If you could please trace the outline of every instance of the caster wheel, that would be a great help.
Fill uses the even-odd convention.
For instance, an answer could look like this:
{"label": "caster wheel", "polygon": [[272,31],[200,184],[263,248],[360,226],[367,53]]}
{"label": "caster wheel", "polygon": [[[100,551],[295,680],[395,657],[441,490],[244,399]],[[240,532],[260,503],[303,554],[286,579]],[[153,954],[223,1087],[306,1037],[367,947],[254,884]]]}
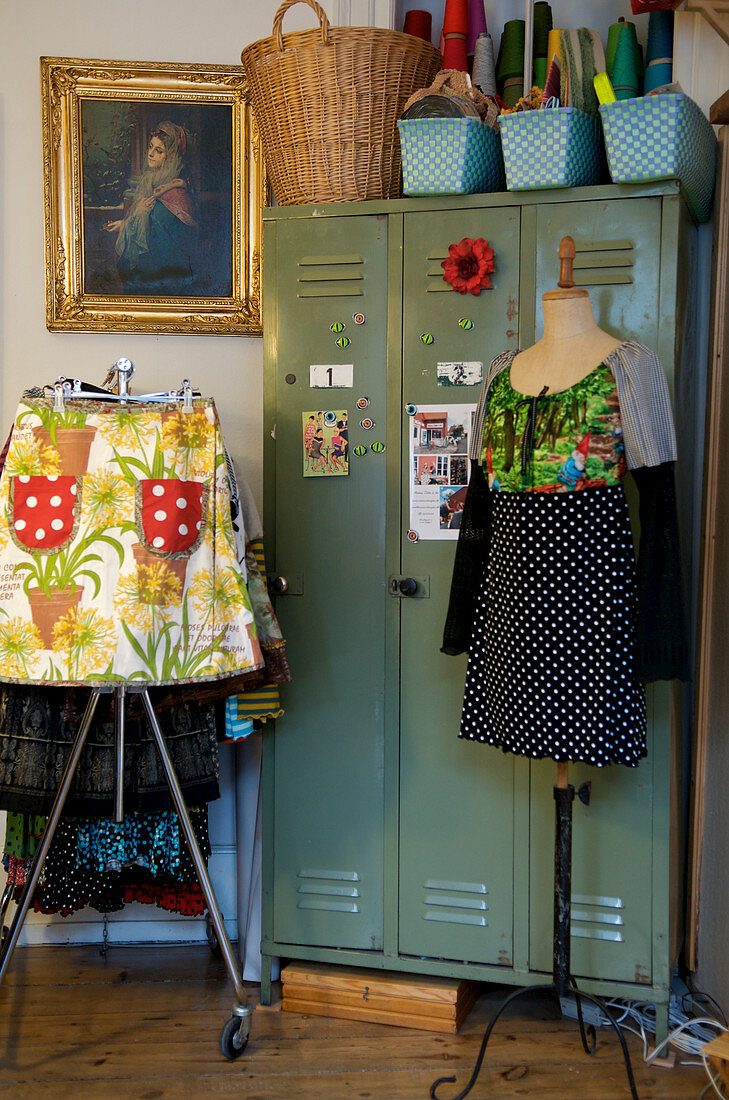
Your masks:
{"label": "caster wheel", "polygon": [[247,1038],[241,1040],[238,1034],[243,1021],[238,1017],[233,1017],[226,1022],[221,1032],[219,1043],[220,1050],[223,1056],[229,1060],[233,1060],[239,1057],[243,1052],[247,1044]]}
{"label": "caster wheel", "polygon": [[212,955],[216,958],[222,958],[222,950],[211,919],[207,916],[206,921],[206,936]]}

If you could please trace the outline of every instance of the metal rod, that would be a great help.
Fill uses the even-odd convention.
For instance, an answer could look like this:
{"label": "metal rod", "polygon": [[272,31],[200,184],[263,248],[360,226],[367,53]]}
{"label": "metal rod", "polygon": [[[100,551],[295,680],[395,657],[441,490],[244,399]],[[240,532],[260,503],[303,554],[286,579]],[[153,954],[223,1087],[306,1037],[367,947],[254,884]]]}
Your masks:
{"label": "metal rod", "polygon": [[525,29],[523,94],[527,95],[532,86],[533,48],[534,17],[533,0],[526,0],[525,7]]}
{"label": "metal rod", "polygon": [[238,1003],[233,1008],[234,1015],[248,1016],[253,1009],[248,1004],[246,992],[210,879],[192,826],[182,790],[174,770],[170,756],[147,690],[140,692],[143,703],[162,762],[168,784],[187,842],[200,885],[202,889],[225,963]]}
{"label": "metal rod", "polygon": [[2,931],[6,914],[14,897],[15,889],[14,883],[7,882],[0,901],[0,942],[2,942]]}
{"label": "metal rod", "polygon": [[567,995],[569,986],[570,964],[571,908],[572,806],[575,793],[574,786],[555,786],[553,790],[555,802],[554,902],[553,937],[553,981],[559,997]]}
{"label": "metal rod", "polygon": [[102,689],[93,689],[72,748],[52,809],[33,861],[32,868],[8,934],[0,952],[0,983],[1,983],[18,939],[39,878],[69,791],[96,708]]}
{"label": "metal rod", "polygon": [[124,813],[124,768],[125,746],[125,687],[120,685],[115,688],[115,707],[114,711],[115,733],[115,787],[114,810],[114,822],[118,824],[123,821]]}

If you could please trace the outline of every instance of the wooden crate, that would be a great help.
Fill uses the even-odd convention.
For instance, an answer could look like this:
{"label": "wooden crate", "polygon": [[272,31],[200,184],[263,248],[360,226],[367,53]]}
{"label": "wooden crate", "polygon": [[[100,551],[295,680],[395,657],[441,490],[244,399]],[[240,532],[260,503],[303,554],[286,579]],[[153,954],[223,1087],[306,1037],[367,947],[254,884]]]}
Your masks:
{"label": "wooden crate", "polygon": [[725,1087],[729,1086],[729,1034],[723,1033],[703,1047],[703,1053],[707,1055],[709,1062],[713,1068],[718,1074],[722,1082]]}
{"label": "wooden crate", "polygon": [[302,1013],[383,1023],[404,1027],[455,1034],[461,1027],[479,992],[480,983],[468,980],[418,976],[375,970],[311,963],[293,962],[281,971],[283,987],[283,1010]]}

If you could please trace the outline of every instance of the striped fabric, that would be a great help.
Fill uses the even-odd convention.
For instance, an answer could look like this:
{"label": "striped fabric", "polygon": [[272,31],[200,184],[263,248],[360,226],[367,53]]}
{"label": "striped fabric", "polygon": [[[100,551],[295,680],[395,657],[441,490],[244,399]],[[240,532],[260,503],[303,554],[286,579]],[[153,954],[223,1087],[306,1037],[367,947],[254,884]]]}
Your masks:
{"label": "striped fabric", "polygon": [[489,367],[484,381],[475,413],[473,429],[469,446],[469,456],[471,460],[480,464],[488,405],[488,395],[492,384],[495,378],[510,366],[517,353],[517,350],[508,350],[501,353],[494,358]]}
{"label": "striped fabric", "polygon": [[254,557],[262,578],[265,583],[267,578],[266,571],[263,538],[249,538],[248,546]]}
{"label": "striped fabric", "polygon": [[[624,341],[603,360],[610,368],[615,378],[619,402],[628,469],[658,466],[676,459],[676,441],[669,392],[664,372],[656,353],[638,342]],[[477,407],[469,450],[471,460],[480,463],[490,387],[497,376],[510,367],[517,351],[509,350],[496,356],[489,367]]]}
{"label": "striped fabric", "polygon": [[268,718],[280,717],[283,713],[280,703],[278,685],[270,684],[248,693],[237,695],[237,716],[239,720],[252,719],[264,720]]}
{"label": "striped fabric", "polygon": [[669,392],[664,372],[656,353],[636,342],[627,341],[618,346],[605,360],[615,376],[620,408],[628,469],[657,466],[676,459],[676,440]]}
{"label": "striped fabric", "polygon": [[238,697],[232,696],[225,699],[225,726],[224,737],[218,739],[220,743],[229,743],[244,739],[253,732],[254,727],[252,718],[243,719],[239,716],[237,703]]}

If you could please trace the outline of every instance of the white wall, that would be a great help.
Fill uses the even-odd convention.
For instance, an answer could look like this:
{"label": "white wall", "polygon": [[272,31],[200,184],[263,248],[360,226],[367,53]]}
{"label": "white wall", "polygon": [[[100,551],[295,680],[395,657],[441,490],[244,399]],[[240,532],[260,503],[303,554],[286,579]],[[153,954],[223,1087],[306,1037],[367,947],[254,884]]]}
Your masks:
{"label": "white wall", "polygon": [[[42,158],[39,56],[239,65],[241,49],[250,41],[270,34],[275,0],[206,0],[203,4],[180,0],[128,0],[123,4],[106,0],[3,0],[0,40],[0,434],[4,439],[21,392],[27,385],[47,382],[62,374],[101,384],[108,367],[123,354],[135,362],[134,392],[177,386],[185,375],[216,399],[227,444],[238,466],[260,499],[262,411],[262,342],[260,338],[50,333],[45,328]],[[215,848],[211,869],[221,906],[235,936],[236,884],[233,753],[223,752],[223,799],[211,807],[211,834]],[[111,918],[110,939],[190,938],[204,935],[201,922],[170,922],[157,907],[136,905]],[[67,939],[98,939],[103,928],[99,914],[87,910],[70,920],[30,916],[25,929],[31,942],[58,942]],[[303,7],[286,16],[286,30],[312,25],[314,16]]]}

